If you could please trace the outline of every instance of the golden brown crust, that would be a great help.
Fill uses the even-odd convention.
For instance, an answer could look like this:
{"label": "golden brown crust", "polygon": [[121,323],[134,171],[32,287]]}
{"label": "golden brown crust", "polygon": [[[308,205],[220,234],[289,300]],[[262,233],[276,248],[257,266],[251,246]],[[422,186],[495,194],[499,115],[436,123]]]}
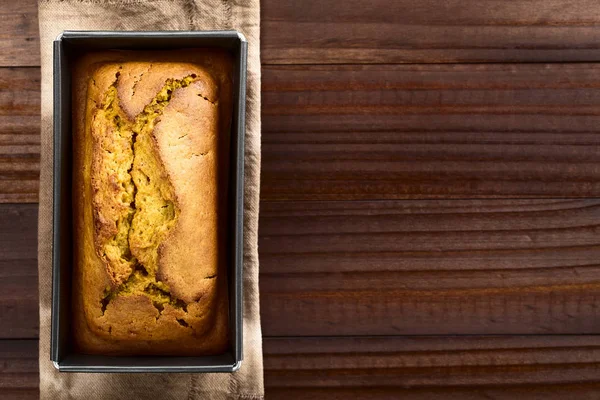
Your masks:
{"label": "golden brown crust", "polygon": [[195,50],[156,53],[146,52],[109,52],[86,55],[76,64],[73,77],[73,128],[74,163],[73,172],[74,249],[73,303],[75,344],[84,353],[132,355],[139,354],[184,355],[216,354],[225,351],[228,343],[228,310],[224,247],[228,133],[231,115],[231,83],[232,63],[229,55],[215,50]]}

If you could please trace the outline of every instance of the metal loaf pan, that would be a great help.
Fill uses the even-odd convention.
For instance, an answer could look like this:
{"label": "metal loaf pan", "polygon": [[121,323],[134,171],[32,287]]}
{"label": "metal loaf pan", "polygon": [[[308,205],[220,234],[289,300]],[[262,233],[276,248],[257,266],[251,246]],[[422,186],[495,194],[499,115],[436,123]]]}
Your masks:
{"label": "metal loaf pan", "polygon": [[[50,358],[58,370],[66,372],[234,372],[240,367],[242,359],[242,336],[243,210],[243,192],[247,43],[243,35],[235,31],[112,32],[104,31],[64,31],[54,42],[54,135],[53,226],[53,268],[51,350]],[[215,356],[193,357],[144,356],[106,356],[79,354],[71,347],[71,286],[73,255],[72,224],[72,142],[71,119],[71,68],[74,58],[80,53],[112,49],[121,50],[169,50],[181,48],[225,48],[234,56],[233,85],[233,111],[230,138],[230,154],[227,246],[228,256],[227,277],[228,281],[230,345],[227,353]]]}

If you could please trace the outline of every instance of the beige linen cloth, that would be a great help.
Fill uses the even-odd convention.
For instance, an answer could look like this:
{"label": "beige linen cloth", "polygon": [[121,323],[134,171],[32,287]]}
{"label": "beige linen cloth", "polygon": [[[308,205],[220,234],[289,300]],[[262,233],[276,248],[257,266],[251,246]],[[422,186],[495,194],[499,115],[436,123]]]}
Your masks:
{"label": "beige linen cloth", "polygon": [[[39,20],[41,41],[42,79],[41,170],[39,220],[39,255],[40,329],[39,359],[40,375],[40,394],[42,399],[128,399],[263,399],[262,345],[259,311],[257,242],[260,165],[260,117],[259,0],[40,0],[39,5]],[[232,374],[117,374],[59,373],[49,361],[50,334],[51,273],[52,193],[52,42],[62,30],[207,30],[211,29],[237,29],[245,35],[249,43],[245,167],[244,274],[244,358],[240,371]]]}

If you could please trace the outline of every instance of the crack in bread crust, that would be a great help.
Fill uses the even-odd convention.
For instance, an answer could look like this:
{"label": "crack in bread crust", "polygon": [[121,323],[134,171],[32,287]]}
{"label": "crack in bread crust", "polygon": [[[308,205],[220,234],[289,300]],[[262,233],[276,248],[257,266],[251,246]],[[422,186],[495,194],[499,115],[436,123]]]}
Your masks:
{"label": "crack in bread crust", "polygon": [[158,261],[158,248],[176,223],[180,212],[177,206],[173,187],[158,154],[153,134],[154,126],[169,103],[175,90],[188,86],[197,78],[194,74],[179,80],[168,79],[153,99],[133,121],[128,120],[120,106],[116,88],[119,76],[117,72],[114,82],[106,92],[103,103],[94,115],[92,127],[97,144],[102,150],[102,157],[92,165],[92,184],[94,188],[94,216],[96,253],[104,260],[112,283],[99,300],[103,317],[110,309],[109,304],[119,296],[141,295],[150,299],[160,318],[166,304],[183,311],[186,315],[178,320],[180,325],[187,328],[187,304],[171,294],[168,285],[157,279]]}

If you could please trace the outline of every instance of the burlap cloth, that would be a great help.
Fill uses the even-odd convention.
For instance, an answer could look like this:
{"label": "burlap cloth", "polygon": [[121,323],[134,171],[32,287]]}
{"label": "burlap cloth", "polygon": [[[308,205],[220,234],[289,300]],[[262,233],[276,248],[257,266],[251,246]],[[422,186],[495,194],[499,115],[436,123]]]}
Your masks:
{"label": "burlap cloth", "polygon": [[[39,250],[40,336],[39,350],[40,394],[42,399],[128,399],[263,399],[262,343],[259,312],[257,240],[260,168],[260,88],[259,27],[260,17],[259,0],[161,0],[155,1],[127,0],[43,0],[39,4],[39,19],[41,42],[42,81],[41,168],[39,219]],[[52,42],[62,30],[206,30],[210,29],[237,29],[245,35],[249,43],[245,167],[244,274],[244,360],[239,371],[232,374],[109,374],[59,373],[49,361],[50,334],[51,273],[52,193]]]}

